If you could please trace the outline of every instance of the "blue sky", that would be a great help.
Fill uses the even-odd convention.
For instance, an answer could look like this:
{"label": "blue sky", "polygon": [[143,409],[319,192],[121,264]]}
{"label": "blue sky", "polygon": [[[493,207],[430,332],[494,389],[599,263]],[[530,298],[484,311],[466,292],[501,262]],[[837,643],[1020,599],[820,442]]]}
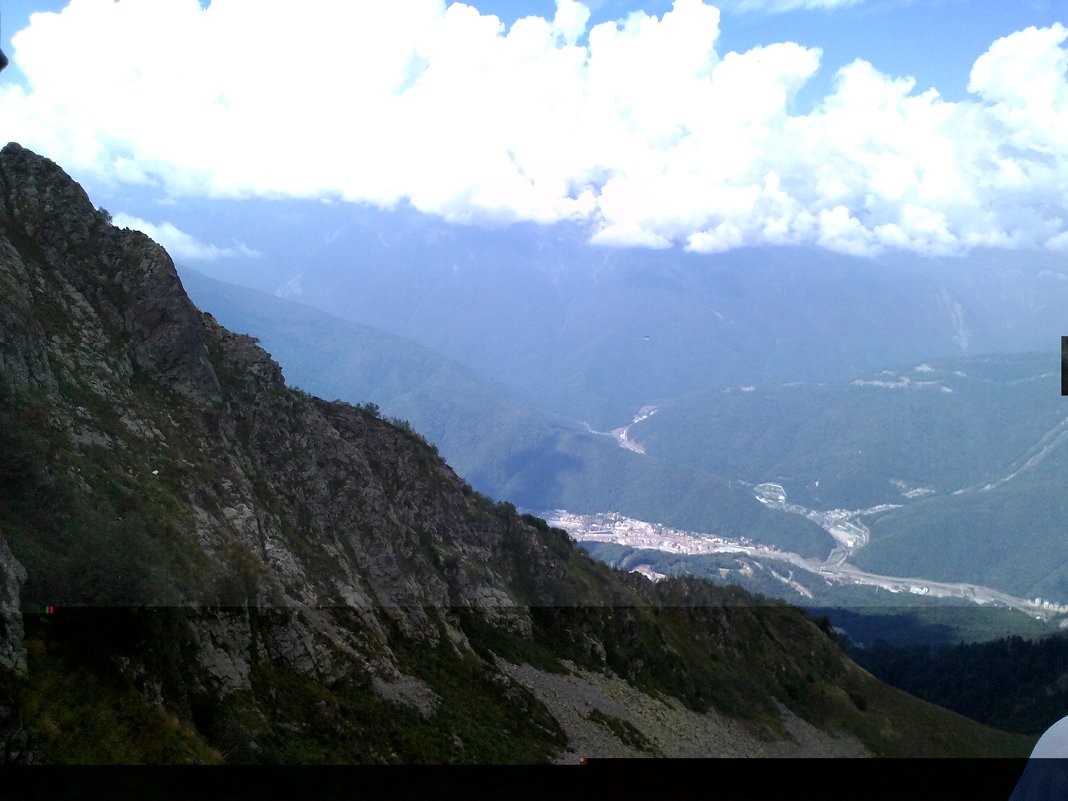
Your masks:
{"label": "blue sky", "polygon": [[[401,203],[454,222],[524,220],[586,223],[595,246],[681,247],[701,253],[755,245],[810,245],[862,255],[894,250],[957,255],[978,247],[1068,249],[1068,3],[1049,0],[645,0],[516,0],[463,4],[431,0],[119,0],[78,0],[68,3],[21,1],[4,3],[1,45],[14,62],[0,77],[0,139],[14,139],[57,160],[77,178],[113,200],[118,219],[200,259],[239,255],[241,249],[201,242],[169,221],[167,207],[192,198],[306,198],[392,206]],[[153,210],[132,199],[148,196],[160,201]]]}
{"label": "blue sky", "polygon": [[[859,57],[870,60],[877,68],[892,74],[916,76],[920,88],[937,87],[944,97],[956,100],[965,98],[968,75],[975,59],[996,39],[1029,26],[1047,26],[1056,22],[1068,23],[1068,3],[1051,0],[1020,0],[1014,3],[995,0],[864,0],[856,3],[772,13],[772,3],[746,10],[739,2],[717,4],[724,15],[721,49],[743,51],[752,47],[782,41],[796,41],[804,45],[820,47],[824,53],[819,84],[828,88],[833,71]],[[653,0],[643,3],[630,0],[605,0],[587,4],[591,9],[591,24],[622,18],[635,9],[661,15],[672,8],[671,0]],[[528,14],[553,16],[553,1],[506,0],[484,4],[485,10],[498,15],[507,25]]]}

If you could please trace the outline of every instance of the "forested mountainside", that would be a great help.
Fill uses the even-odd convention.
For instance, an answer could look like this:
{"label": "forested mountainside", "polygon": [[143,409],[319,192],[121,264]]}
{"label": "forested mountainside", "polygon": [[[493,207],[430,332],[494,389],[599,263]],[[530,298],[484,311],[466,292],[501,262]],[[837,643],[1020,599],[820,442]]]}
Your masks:
{"label": "forested mountainside", "polygon": [[654,583],[612,570],[575,549],[564,534],[472,491],[417,433],[379,419],[371,409],[324,401],[286,387],[279,367],[249,337],[229,332],[190,303],[165,252],[141,233],[117,229],[58,166],[12,143],[0,152],[0,750],[4,762],[538,762],[618,755],[1025,755],[1032,740],[998,732],[889,688],[855,666],[826,632],[793,608],[688,578]]}

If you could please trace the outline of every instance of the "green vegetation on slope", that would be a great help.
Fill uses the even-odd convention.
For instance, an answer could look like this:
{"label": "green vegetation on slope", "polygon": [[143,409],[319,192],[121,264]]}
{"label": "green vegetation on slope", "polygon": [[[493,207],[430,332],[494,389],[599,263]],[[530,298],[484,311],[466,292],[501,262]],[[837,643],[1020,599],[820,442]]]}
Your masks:
{"label": "green vegetation on slope", "polygon": [[49,605],[120,606],[164,606],[181,602],[190,590],[201,587],[208,567],[191,543],[178,498],[144,466],[150,462],[166,469],[179,459],[174,453],[157,453],[146,463],[148,443],[133,441],[131,447],[110,449],[102,445],[91,445],[81,454],[66,446],[61,431],[48,420],[55,409],[47,401],[26,397],[0,400],[0,530],[30,575],[21,597],[24,608],[35,611]]}
{"label": "green vegetation on slope", "polygon": [[694,468],[755,482],[776,481],[785,487],[789,500],[814,509],[862,509],[881,504],[901,505],[864,520],[871,530],[871,542],[849,560],[869,572],[986,585],[1025,597],[1042,597],[1061,602],[1068,600],[1068,547],[1060,523],[1068,513],[1061,480],[1068,465],[1068,442],[1060,425],[1066,416],[1056,385],[1057,366],[1051,354],[1021,354],[940,360],[871,375],[853,384],[759,386],[753,390],[698,395],[673,403],[634,427],[633,435],[653,455]]}
{"label": "green vegetation on slope", "polygon": [[1068,540],[1063,536],[1065,512],[1064,476],[1068,470],[1068,443],[1061,443],[1042,463],[1000,486],[960,495],[939,495],[919,499],[872,521],[872,543],[851,560],[862,569],[893,575],[921,575],[935,580],[966,581],[998,588],[1024,598],[1040,597],[1062,603],[1068,602]]}
{"label": "green vegetation on slope", "polygon": [[882,503],[903,503],[901,480],[910,489],[926,487],[942,494],[995,479],[1065,417],[1056,385],[1056,364],[1051,353],[932,360],[868,375],[851,383],[758,385],[749,392],[738,389],[697,394],[671,403],[633,428],[633,435],[651,453],[683,465],[750,482],[776,481],[784,484],[792,501],[816,508],[865,508]]}
{"label": "green vegetation on slope", "polygon": [[[24,721],[29,730],[29,745],[42,761],[57,764],[109,763],[114,764],[221,763],[222,758],[189,718],[159,703],[189,683],[185,669],[191,665],[190,638],[177,610],[72,609],[59,606],[54,615],[35,613],[25,615],[28,677],[17,677],[0,669],[0,698],[12,698],[15,717]],[[147,661],[149,672],[142,670]]]}
{"label": "green vegetation on slope", "polygon": [[1068,637],[1062,634],[1029,641],[1019,636],[978,643],[964,643],[936,648],[924,645],[894,646],[880,640],[869,647],[852,651],[855,661],[880,679],[919,697],[1000,729],[1038,736],[1068,712]]}

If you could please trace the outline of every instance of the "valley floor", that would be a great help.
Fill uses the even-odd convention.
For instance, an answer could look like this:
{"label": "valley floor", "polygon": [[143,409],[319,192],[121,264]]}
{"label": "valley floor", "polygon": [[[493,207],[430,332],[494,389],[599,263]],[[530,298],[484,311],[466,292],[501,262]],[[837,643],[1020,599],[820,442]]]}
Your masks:
{"label": "valley floor", "polygon": [[[923,578],[880,575],[863,571],[847,562],[848,556],[866,542],[867,530],[857,518],[877,510],[833,510],[819,512],[786,502],[784,492],[772,497],[766,484],[756,487],[758,500],[766,505],[805,515],[819,523],[841,543],[822,561],[808,558],[743,538],[734,539],[715,535],[680,530],[659,524],[633,519],[617,513],[579,514],[559,509],[541,513],[550,525],[565,530],[574,541],[609,543],[631,548],[656,550],[691,556],[717,553],[746,555],[751,558],[781,562],[819,576],[829,585],[869,585],[889,592],[909,595],[952,598],[979,605],[1015,609],[1047,622],[1061,617],[1060,626],[1068,628],[1068,606],[1039,598],[1023,599],[992,588],[969,583],[938,582]],[[791,571],[787,576],[775,572],[774,576],[802,596],[811,597],[811,593],[801,584],[793,580]],[[654,581],[663,574],[639,570]],[[847,539],[849,532],[857,532],[855,539]]]}

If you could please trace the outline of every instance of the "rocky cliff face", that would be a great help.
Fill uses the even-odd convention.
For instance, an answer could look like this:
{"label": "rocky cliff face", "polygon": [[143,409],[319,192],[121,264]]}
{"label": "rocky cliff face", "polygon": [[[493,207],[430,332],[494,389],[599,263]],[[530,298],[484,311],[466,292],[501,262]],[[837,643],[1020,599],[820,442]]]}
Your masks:
{"label": "rocky cliff face", "polygon": [[21,588],[26,579],[26,570],[14,557],[0,532],[0,668],[5,668],[21,675],[26,673],[26,653],[23,644],[24,633],[19,605],[20,593]]}
{"label": "rocky cliff face", "polygon": [[692,580],[653,583],[610,570],[572,547],[565,534],[474,493],[416,432],[379,419],[372,410],[323,401],[288,388],[277,365],[248,337],[228,332],[189,303],[166,252],[141,233],[116,229],[60,167],[12,143],[0,152],[0,744],[7,761],[549,761],[600,755],[719,755],[1025,752],[1028,745],[888,690],[849,662],[824,632],[794,610]]}

